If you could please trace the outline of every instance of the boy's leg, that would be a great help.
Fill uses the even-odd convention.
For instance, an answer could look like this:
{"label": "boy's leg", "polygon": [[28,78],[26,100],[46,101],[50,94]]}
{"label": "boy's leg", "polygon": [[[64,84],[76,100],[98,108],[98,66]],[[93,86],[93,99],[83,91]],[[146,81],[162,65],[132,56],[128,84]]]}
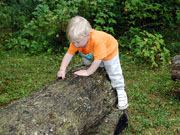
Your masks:
{"label": "boy's leg", "polygon": [[[82,58],[83,64],[86,66],[90,66],[91,65],[93,61],[87,59],[83,57]],[[99,67],[104,67],[104,63],[102,62]]]}
{"label": "boy's leg", "polygon": [[83,57],[82,56],[82,61],[85,66],[90,66],[92,63],[92,61],[87,59]]}
{"label": "boy's leg", "polygon": [[128,101],[126,92],[124,86],[125,88],[124,79],[124,78],[122,74],[122,71],[119,58],[119,52],[115,57],[110,60],[106,61],[103,61],[106,71],[111,81],[112,87],[116,89],[118,98],[118,108],[121,110],[123,110],[127,108],[128,106]]}

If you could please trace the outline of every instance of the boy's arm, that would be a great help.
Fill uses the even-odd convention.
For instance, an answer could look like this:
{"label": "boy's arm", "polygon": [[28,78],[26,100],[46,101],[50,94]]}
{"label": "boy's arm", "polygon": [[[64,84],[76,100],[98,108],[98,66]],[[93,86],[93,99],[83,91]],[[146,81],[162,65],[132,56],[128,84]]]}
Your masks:
{"label": "boy's arm", "polygon": [[84,70],[76,71],[74,74],[81,76],[88,76],[92,74],[96,71],[100,64],[101,64],[102,60],[94,60],[91,65],[87,70]]}
{"label": "boy's arm", "polygon": [[65,77],[65,73],[66,69],[70,62],[73,56],[72,54],[71,56],[71,54],[67,52],[63,58],[62,62],[61,63],[60,69],[57,74],[58,77],[62,77],[63,80]]}

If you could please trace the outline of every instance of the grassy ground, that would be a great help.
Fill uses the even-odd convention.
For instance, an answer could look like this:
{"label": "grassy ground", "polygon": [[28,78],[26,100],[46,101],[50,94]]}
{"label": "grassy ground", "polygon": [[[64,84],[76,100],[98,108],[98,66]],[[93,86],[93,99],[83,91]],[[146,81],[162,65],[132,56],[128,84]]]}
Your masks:
{"label": "grassy ground", "polygon": [[123,63],[123,69],[126,82],[126,88],[128,92],[129,101],[130,105],[129,108],[130,118],[129,127],[125,133],[128,134],[132,134],[155,135],[160,135],[164,134],[167,135],[171,135],[180,134],[180,101],[179,103],[180,97],[180,82],[172,82],[170,74],[171,70],[170,66],[166,67],[162,67],[158,69],[154,70],[149,69],[145,66],[136,65],[133,61],[131,56],[127,60],[127,55],[122,55],[121,59]]}
{"label": "grassy ground", "polygon": [[[180,134],[180,93],[180,82],[175,82],[171,80],[170,74],[171,70],[171,66],[163,67],[159,68],[155,70],[149,69],[148,66],[137,65],[132,57],[125,54],[121,54],[121,62],[125,79],[126,85],[126,89],[128,94],[130,107],[129,105],[129,110],[130,117],[129,126],[124,132],[124,134],[131,135],[131,134],[136,135],[142,134],[143,135],[159,135],[163,134],[168,135],[173,135]],[[24,54],[11,51],[0,51],[0,105],[1,107],[9,103],[14,100],[21,98],[44,87],[52,81],[56,79],[56,74],[59,68],[60,61],[62,58],[62,56],[42,54],[38,56],[28,56]],[[80,62],[77,55],[71,64],[72,66]]]}
{"label": "grassy ground", "polygon": [[[0,102],[0,106],[6,105],[7,104],[13,100],[21,98],[35,91],[40,89],[50,83],[51,81],[56,79],[56,74],[58,70],[60,65],[60,61],[63,57],[61,56],[42,54],[38,56],[29,56],[25,54],[14,52],[12,51],[8,52],[0,51]],[[74,61],[73,59],[73,61],[70,66],[80,61]]]}

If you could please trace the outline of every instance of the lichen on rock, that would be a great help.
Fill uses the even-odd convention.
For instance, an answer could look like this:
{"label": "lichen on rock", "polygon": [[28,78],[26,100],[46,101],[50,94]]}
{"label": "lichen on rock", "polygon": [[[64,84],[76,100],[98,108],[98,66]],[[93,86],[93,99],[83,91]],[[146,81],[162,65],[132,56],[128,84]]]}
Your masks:
{"label": "lichen on rock", "polygon": [[79,66],[74,68],[73,68],[68,72],[65,80],[57,80],[52,83],[41,90],[28,96],[14,102],[6,107],[0,109],[0,134],[5,135],[41,135],[45,134],[52,135],[77,135],[82,134],[90,127],[97,124],[100,121],[111,111],[117,99],[115,93],[115,91],[112,87],[103,68],[99,68],[93,75],[86,77],[81,77],[74,75],[74,72],[80,69],[87,68],[83,66]]}

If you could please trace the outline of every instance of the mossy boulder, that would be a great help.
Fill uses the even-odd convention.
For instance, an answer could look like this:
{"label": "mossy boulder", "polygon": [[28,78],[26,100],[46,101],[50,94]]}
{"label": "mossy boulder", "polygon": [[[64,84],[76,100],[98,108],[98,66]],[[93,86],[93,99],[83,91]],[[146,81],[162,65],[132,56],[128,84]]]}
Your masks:
{"label": "mossy boulder", "polygon": [[51,135],[76,135],[83,134],[86,130],[100,122],[106,115],[110,113],[117,100],[116,96],[115,91],[112,87],[104,69],[100,68],[92,75],[88,77],[81,77],[74,75],[74,72],[80,69],[87,68],[83,66],[79,66],[70,70],[67,74],[65,80],[58,79],[53,82],[41,90],[28,96],[16,101],[5,107],[0,109],[0,135],[45,135],[43,134]]}

